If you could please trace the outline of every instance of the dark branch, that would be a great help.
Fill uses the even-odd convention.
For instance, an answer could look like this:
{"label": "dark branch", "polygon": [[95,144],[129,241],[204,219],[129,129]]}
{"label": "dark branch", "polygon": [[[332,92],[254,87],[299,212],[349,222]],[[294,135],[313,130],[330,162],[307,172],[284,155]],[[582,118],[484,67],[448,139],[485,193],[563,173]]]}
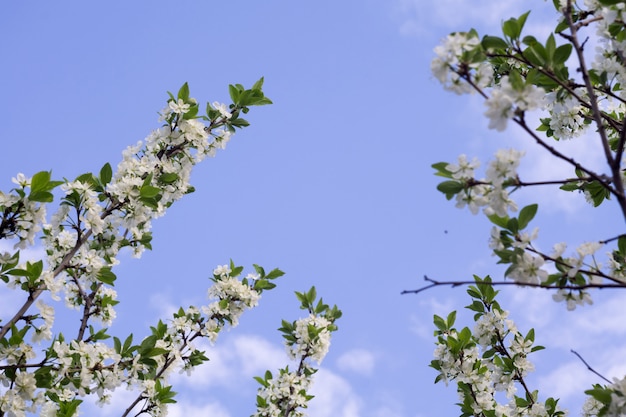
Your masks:
{"label": "dark branch", "polygon": [[[622,284],[614,283],[607,283],[603,284],[597,283],[591,283],[580,285],[570,285],[558,286],[552,285],[548,286],[540,283],[524,283],[513,281],[498,281],[494,282],[482,282],[481,284],[496,286],[508,286],[529,287],[540,288],[548,290],[570,290],[574,291],[595,288],[601,289],[606,288],[617,288],[626,289],[626,283]],[[432,279],[427,276],[424,276],[424,281],[431,283],[415,290],[403,290],[400,294],[415,294],[420,293],[435,287],[446,286],[455,287],[473,285],[477,282],[473,280],[461,281],[439,281]]]}
{"label": "dark branch", "polygon": [[580,354],[573,350],[570,351],[579,358],[587,368],[590,371],[608,383],[611,384],[612,382],[595,370],[584,360]]}

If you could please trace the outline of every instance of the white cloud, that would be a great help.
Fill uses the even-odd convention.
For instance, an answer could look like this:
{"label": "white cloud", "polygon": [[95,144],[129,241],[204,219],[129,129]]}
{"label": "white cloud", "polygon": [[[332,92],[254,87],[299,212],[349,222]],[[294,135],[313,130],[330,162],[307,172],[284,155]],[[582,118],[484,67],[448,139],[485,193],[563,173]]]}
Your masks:
{"label": "white cloud", "polygon": [[355,349],[342,354],[337,360],[337,365],[340,370],[345,371],[352,372],[363,375],[370,375],[374,369],[375,365],[375,358],[374,354],[364,349]]}
{"label": "white cloud", "polygon": [[[278,346],[258,336],[252,335],[239,335],[234,337],[222,340],[218,347],[199,346],[211,360],[197,369],[190,375],[172,375],[172,382],[175,387],[197,393],[206,392],[210,388],[223,388],[240,391],[244,385],[250,384],[253,375],[261,375],[267,370],[274,372],[279,368],[284,367],[287,362],[287,357],[282,346]],[[311,401],[307,414],[312,417],[357,417],[361,415],[361,407],[362,401],[352,388],[349,381],[323,367],[315,376],[310,393],[316,397]],[[373,355],[367,351],[355,350],[351,354],[362,359],[369,372],[373,367]],[[193,414],[194,408],[181,402],[181,414],[171,415],[214,415],[212,414]],[[205,407],[216,407],[218,417],[229,415],[218,404],[211,404]],[[349,370],[356,365],[348,360],[339,358],[339,362]]]}
{"label": "white cloud", "polygon": [[[528,182],[536,181],[559,180],[574,177],[574,167],[569,163],[556,157],[538,144],[525,132],[513,124],[509,129],[512,147],[525,150],[526,154],[522,159],[519,170],[521,179]],[[606,166],[603,151],[594,132],[590,128],[584,135],[570,140],[556,141],[550,138],[544,138],[547,144],[562,154],[573,159],[581,165],[601,173]],[[550,185],[546,186],[535,186],[525,190],[525,195],[530,195],[532,199],[540,204],[541,209],[552,213],[557,212],[562,212],[570,216],[590,207],[582,194],[575,192],[559,192],[555,194],[555,186]],[[539,117],[534,114],[527,118],[527,124],[533,128],[540,125]]]}
{"label": "white cloud", "polygon": [[[587,389],[591,388],[592,384],[600,382],[597,377],[585,368],[581,362],[576,362],[572,361],[558,367],[548,374],[539,378],[537,388],[543,396],[551,396],[554,398],[559,398],[562,405],[567,403],[571,404],[576,397],[581,397],[583,392]],[[571,409],[571,415],[577,415],[576,410]]]}
{"label": "white cloud", "polygon": [[[138,393],[134,391],[130,391],[120,388],[112,394],[110,403],[102,407],[95,405],[95,397],[87,397],[85,402],[81,407],[82,415],[87,415],[97,417],[102,416],[121,415],[132,403],[137,397]],[[230,414],[223,405],[218,402],[210,400],[204,401],[200,404],[182,399],[178,397],[179,402],[172,404],[168,407],[168,417],[199,416],[224,417],[230,417]],[[135,408],[136,413],[140,408]]]}
{"label": "white cloud", "polygon": [[348,382],[344,379],[326,369],[322,368],[316,375],[310,393],[316,397],[310,403],[309,410],[307,414],[311,417],[359,417],[361,413],[362,400],[356,395]]}
{"label": "white cloud", "polygon": [[597,292],[593,294],[595,301],[594,305],[581,307],[572,312],[567,311],[562,303],[553,302],[550,291],[526,289],[516,289],[506,292],[509,296],[500,300],[503,308],[511,310],[512,317],[522,332],[527,332],[531,326],[536,330],[536,344],[545,346],[546,350],[542,351],[530,358],[535,363],[538,370],[531,376],[534,380],[533,389],[538,389],[543,397],[550,396],[561,399],[560,405],[571,410],[572,416],[580,409],[585,397],[582,393],[596,383],[604,383],[599,377],[587,369],[586,365],[570,351],[575,350],[595,370],[610,380],[614,377],[623,377],[626,373],[626,330],[623,325],[623,319],[620,314],[626,302],[626,294],[618,292],[608,293]]}
{"label": "white cloud", "polygon": [[84,397],[84,402],[81,406],[81,415],[86,415],[98,417],[100,416],[121,415],[132,403],[136,399],[139,394],[135,391],[131,391],[124,388],[119,388],[111,394],[109,403],[101,407],[96,404],[97,396]]}
{"label": "white cloud", "polygon": [[230,417],[230,413],[219,403],[215,402],[198,406],[183,402],[171,405],[168,410],[168,417],[206,416],[215,417]]}
{"label": "white cloud", "polygon": [[[566,349],[588,349],[601,351],[615,344],[624,344],[619,342],[622,337],[626,343],[626,329],[623,324],[623,318],[615,312],[622,311],[626,301],[626,293],[615,292],[609,295],[593,291],[592,295],[596,300],[594,304],[578,308],[574,311],[567,311],[564,303],[553,302],[550,291],[538,289],[517,289],[507,292],[511,297],[502,304],[504,308],[518,313],[511,318],[524,328],[534,327],[537,331],[538,344]],[[589,337],[580,337],[585,334]]]}
{"label": "white cloud", "polygon": [[165,318],[170,318],[179,310],[180,306],[177,306],[172,303],[167,295],[162,293],[155,293],[150,296],[149,301],[149,305],[156,309],[158,313],[157,316],[160,318],[167,317]]}
{"label": "white cloud", "polygon": [[196,348],[206,351],[206,356],[210,358],[209,362],[204,364],[193,371],[190,376],[177,374],[172,377],[172,381],[177,385],[183,386],[198,391],[214,386],[231,387],[236,387],[240,384],[250,382],[254,376],[261,375],[267,370],[273,371],[279,368],[284,367],[288,360],[283,348],[275,345],[258,336],[252,335],[238,335],[219,340],[217,346],[210,346],[203,342],[197,344]]}
{"label": "white cloud", "polygon": [[[483,30],[487,30],[494,34],[499,30],[501,22],[511,17],[516,17],[529,10],[528,2],[523,0],[513,0],[498,2],[487,0],[474,0],[470,3],[464,0],[396,0],[392,13],[398,22],[400,31],[403,35],[412,36],[423,36],[434,32],[461,31],[479,26]],[[528,30],[540,36],[549,34],[550,26],[542,23],[547,18],[556,23],[555,14],[549,12],[554,10],[551,5],[534,4],[533,6],[534,11],[528,21]]]}
{"label": "white cloud", "polygon": [[419,312],[418,314],[412,314],[410,318],[410,330],[414,333],[421,339],[429,342],[433,342],[433,332],[434,326],[432,323],[432,319],[433,315],[446,316],[452,311],[457,309],[458,304],[453,298],[449,297],[440,299],[434,296],[431,296],[427,298],[420,298],[418,302]]}

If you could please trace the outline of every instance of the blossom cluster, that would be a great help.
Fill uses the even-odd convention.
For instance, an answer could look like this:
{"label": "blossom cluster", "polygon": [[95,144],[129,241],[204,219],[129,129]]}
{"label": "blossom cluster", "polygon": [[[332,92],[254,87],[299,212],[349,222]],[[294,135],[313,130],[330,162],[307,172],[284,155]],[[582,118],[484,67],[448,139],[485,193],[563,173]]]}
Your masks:
{"label": "blossom cluster", "polygon": [[433,74],[443,85],[446,90],[452,91],[458,94],[470,93],[474,91],[472,87],[466,82],[470,78],[477,87],[482,88],[489,86],[493,79],[493,71],[491,66],[483,62],[477,62],[470,58],[480,45],[480,40],[476,32],[472,31],[465,33],[458,32],[450,34],[444,41],[442,45],[437,46],[434,50],[436,56],[431,63],[431,70]]}
{"label": "blossom cluster", "polygon": [[[527,416],[537,417],[558,416],[565,415],[557,408],[557,401],[550,398],[543,402],[539,401],[535,393],[530,392],[524,378],[534,370],[534,365],[528,359],[529,354],[542,348],[534,345],[534,332],[532,328],[525,336],[520,332],[513,321],[508,317],[509,313],[501,308],[495,300],[496,294],[488,277],[482,280],[476,276],[476,284],[467,291],[474,300],[467,308],[475,312],[475,326],[473,331],[466,327],[459,331],[454,327],[456,312],[451,313],[446,319],[435,316],[437,342],[431,367],[438,371],[436,382],[442,381],[447,384],[453,381],[457,383],[462,411],[467,415],[508,417]],[[498,393],[503,393],[509,402],[503,404],[499,400]],[[517,395],[518,387],[525,391],[523,398]]]}
{"label": "blossom cluster", "polygon": [[[468,207],[474,215],[482,209],[493,225],[488,243],[499,263],[509,266],[503,274],[520,285],[543,287],[553,291],[553,300],[564,303],[569,311],[592,302],[590,288],[623,287],[626,282],[626,235],[619,234],[579,245],[572,254],[566,254],[566,243],[557,244],[550,254],[537,245],[538,228],[527,227],[537,212],[538,204],[530,204],[519,210],[508,194],[522,187],[558,187],[558,192],[577,192],[595,207],[610,199],[617,202],[622,214],[626,216],[625,168],[626,66],[626,7],[623,2],[596,0],[560,0],[553,3],[560,17],[553,31],[544,42],[523,31],[530,12],[503,21],[501,35],[479,37],[475,31],[451,33],[434,51],[431,70],[446,90],[462,93],[478,92],[484,99],[489,128],[501,131],[512,121],[527,133],[532,143],[554,158],[570,165],[571,177],[530,182],[518,178],[519,150],[499,151],[487,169],[485,178],[479,179],[474,175],[480,161],[461,155],[456,163],[441,162],[433,165],[437,175],[446,178],[437,188],[449,199],[455,198],[458,208]],[[453,328],[454,317],[434,318],[438,329],[438,344],[433,365],[439,372],[438,380],[458,382],[463,415],[497,416],[560,415],[554,399],[538,402],[538,394],[528,390],[523,377],[534,368],[526,358],[533,349],[533,332],[523,336],[508,319],[508,314],[488,297],[482,281],[469,292],[475,300],[469,308],[477,312],[475,330]],[[582,409],[585,416],[621,416],[626,414],[626,379],[607,380],[608,386],[597,385],[585,392],[590,396]],[[605,160],[604,168],[593,167],[549,140],[589,140],[583,134],[593,131]],[[511,402],[503,406],[494,400],[494,392],[504,391]],[[610,245],[615,245],[607,255],[607,262],[598,259],[598,252]],[[530,126],[530,110],[539,116],[540,126]],[[526,390],[522,398],[515,396],[515,389],[521,386]]]}
{"label": "blossom cluster", "polygon": [[517,205],[510,197],[507,188],[515,184],[518,177],[517,170],[524,152],[513,149],[496,151],[495,159],[490,162],[485,174],[485,178],[479,180],[474,177],[474,170],[480,166],[480,162],[475,158],[469,163],[465,154],[460,155],[456,164],[441,164],[440,174],[449,178],[456,184],[452,194],[456,194],[456,207],[461,208],[468,207],[473,214],[477,214],[482,207],[486,215],[495,214],[499,216],[506,216],[508,212],[517,210]]}
{"label": "blossom cluster", "polygon": [[309,291],[296,294],[301,303],[301,308],[310,312],[309,316],[295,321],[291,323],[283,320],[280,330],[285,340],[288,356],[297,362],[296,370],[290,370],[288,366],[279,370],[279,374],[275,378],[269,370],[263,377],[255,377],[261,386],[258,391],[257,400],[257,411],[252,417],[280,417],[290,415],[297,417],[304,416],[302,409],[306,408],[309,400],[313,397],[307,393],[311,383],[311,378],[318,371],[309,362],[316,361],[319,365],[329,350],[331,333],[337,330],[337,326],[333,323],[343,314],[335,306],[331,307],[323,303],[322,299],[317,301],[316,289],[312,287]]}
{"label": "blossom cluster", "polygon": [[[132,345],[132,335],[123,343],[116,338],[113,347],[97,340],[109,337],[103,332],[86,340],[75,340],[67,341],[60,335],[46,351],[37,374],[40,378],[45,375],[45,384],[38,383],[33,373],[26,371],[36,356],[32,346],[24,342],[0,348],[0,356],[4,362],[21,370],[15,375],[0,373],[0,383],[9,387],[0,396],[0,410],[21,416],[40,408],[42,415],[55,415],[65,403],[74,402],[78,405],[86,395],[95,394],[100,404],[106,404],[110,399],[112,392],[120,386],[139,390],[138,398],[144,402],[142,410],[151,415],[165,415],[169,397],[162,394],[171,392],[167,385],[167,378],[176,368],[189,372],[195,367],[208,360],[201,351],[196,349],[193,342],[197,337],[205,337],[214,343],[221,330],[227,326],[235,327],[243,310],[255,307],[265,286],[283,273],[276,269],[267,275],[263,272],[256,281],[236,279],[242,268],[231,264],[227,271],[214,277],[215,284],[208,290],[209,297],[216,299],[207,306],[199,308],[192,306],[187,309],[180,309],[169,323],[159,322],[157,326],[152,328],[152,335],[137,345]],[[40,309],[47,309],[44,304]]]}
{"label": "blossom cluster", "polygon": [[[125,415],[138,405],[142,407],[138,414],[165,415],[175,395],[166,378],[175,368],[188,372],[209,359],[193,345],[195,339],[204,337],[214,342],[222,328],[237,325],[243,312],[257,305],[262,292],[276,287],[273,280],[284,274],[278,269],[267,272],[257,264],[253,273],[240,278],[243,268],[232,263],[216,268],[208,294],[213,301],[205,306],[180,309],[169,323],[159,322],[152,330],[152,334],[138,344],[134,344],[132,334],[123,340],[113,337],[113,344],[103,342],[110,338],[107,328],[115,318],[116,292],[113,287],[116,277],[112,270],[122,249],[128,246],[138,258],[145,249],[151,249],[151,221],[163,215],[172,204],[194,189],[189,183],[192,166],[226,146],[236,128],[249,125],[239,115],[251,106],[272,103],[262,93],[262,78],[249,90],[238,84],[229,88],[233,104],[228,105],[217,102],[207,105],[207,116],[197,116],[199,106],[184,84],[176,97],[172,95],[161,115],[164,125],[138,144],[127,149],[115,172],[109,164],[105,164],[97,175],[87,173],[73,180],[52,181],[50,172],[40,172],[29,178],[20,173],[12,180],[17,186],[8,194],[0,193],[0,239],[17,239],[16,249],[34,244],[35,237],[41,232],[47,260],[20,262],[20,252],[0,253],[0,279],[10,288],[26,292],[27,298],[13,317],[0,321],[0,414],[20,417],[32,412],[44,416],[76,416],[85,396],[97,396],[99,404],[106,404],[114,390],[121,386],[138,391],[138,396]],[[82,311],[77,338],[68,339],[62,334],[53,332],[55,310],[43,295],[57,302],[63,293],[67,306]],[[46,224],[46,204],[54,200],[53,190],[58,186],[62,196],[60,207]],[[50,343],[38,352],[34,344]],[[34,304],[38,312],[27,314]]]}

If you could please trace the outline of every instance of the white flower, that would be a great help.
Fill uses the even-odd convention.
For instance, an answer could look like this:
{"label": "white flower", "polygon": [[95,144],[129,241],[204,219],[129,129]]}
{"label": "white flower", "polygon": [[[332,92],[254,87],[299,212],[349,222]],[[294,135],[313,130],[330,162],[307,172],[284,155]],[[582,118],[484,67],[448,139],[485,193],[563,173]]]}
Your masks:
{"label": "white flower", "polygon": [[551,255],[552,258],[558,258],[562,256],[568,245],[564,242],[560,242],[562,243],[558,243],[553,246],[553,251]]}
{"label": "white flower", "polygon": [[489,128],[495,129],[502,132],[506,127],[508,120],[514,117],[516,109],[523,111],[530,110],[543,107],[545,99],[545,89],[531,84],[527,84],[520,90],[515,89],[509,81],[508,76],[504,76],[500,81],[500,84],[494,87],[491,96],[484,102],[488,109],[484,114],[490,119]]}
{"label": "white flower", "polygon": [[24,188],[30,186],[31,180],[31,178],[27,178],[23,173],[19,173],[16,175],[17,176],[12,178],[12,182]]}
{"label": "white flower", "polygon": [[577,249],[578,254],[582,257],[593,255],[603,246],[603,244],[599,242],[588,242],[580,245]]}
{"label": "white flower", "polygon": [[220,112],[220,113],[224,118],[228,119],[232,118],[232,114],[228,109],[227,105],[216,101],[212,103],[213,107]]}
{"label": "white flower", "polygon": [[502,88],[494,88],[490,97],[484,102],[488,109],[484,113],[490,120],[488,127],[499,131],[505,130],[509,119],[513,118],[514,112],[514,101]]}
{"label": "white flower", "polygon": [[471,162],[467,161],[467,157],[464,153],[458,156],[458,164],[448,164],[445,169],[453,173],[452,177],[455,179],[474,179],[474,170],[479,167],[480,163],[477,158],[473,158]]}
{"label": "white flower", "polygon": [[[458,94],[467,93],[471,93],[474,91],[470,84],[460,77],[460,75],[456,72],[461,62],[463,53],[474,49],[479,46],[480,40],[476,35],[459,32],[451,34],[444,40],[442,45],[438,45],[434,50],[436,56],[431,62],[431,71],[436,78],[441,82],[446,90],[452,91]],[[469,63],[463,63],[471,69],[477,70],[476,79],[476,84],[482,87],[490,83],[493,72],[490,65],[487,64],[488,68],[483,64]]]}
{"label": "white flower", "polygon": [[536,283],[545,282],[548,277],[548,272],[540,268],[546,263],[541,256],[535,256],[525,251],[521,256],[516,257],[514,264],[514,268],[509,272],[509,276],[519,283]]}
{"label": "white flower", "polygon": [[216,267],[213,272],[213,275],[223,277],[228,276],[231,272],[231,270],[229,266],[227,265],[221,265],[217,267]]}
{"label": "white flower", "polygon": [[190,104],[186,103],[181,99],[176,100],[178,101],[171,100],[169,101],[168,106],[172,113],[182,114],[187,113],[190,109]]}

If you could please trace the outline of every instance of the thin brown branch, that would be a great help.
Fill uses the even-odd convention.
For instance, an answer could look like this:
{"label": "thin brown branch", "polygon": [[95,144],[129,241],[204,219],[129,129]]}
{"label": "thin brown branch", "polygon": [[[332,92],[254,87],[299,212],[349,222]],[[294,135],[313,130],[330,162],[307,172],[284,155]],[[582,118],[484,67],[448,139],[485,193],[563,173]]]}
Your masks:
{"label": "thin brown branch", "polygon": [[[531,181],[523,181],[518,178],[516,178],[511,181],[505,181],[504,186],[509,186],[522,187],[531,186],[554,185],[563,185],[572,183],[583,182],[589,182],[595,180],[594,178],[590,177],[578,177],[576,178],[569,178],[561,180]],[[485,181],[475,180],[469,179],[466,183],[467,186],[472,187],[478,185],[491,185],[491,182]]]}
{"label": "thin brown branch", "polygon": [[619,239],[623,237],[626,237],[626,234],[620,234],[620,235],[607,239],[600,241],[599,242],[599,243],[604,244],[606,244]]}
{"label": "thin brown branch", "polygon": [[516,117],[512,120],[524,129],[535,141],[538,144],[556,157],[570,164],[604,186],[610,193],[618,197],[617,192],[609,184],[603,175],[598,174],[583,166],[573,158],[563,154],[545,142],[528,126],[523,118]]}
{"label": "thin brown branch", "polygon": [[[561,35],[570,41],[576,52],[579,63],[579,67],[587,92],[592,109],[592,114],[594,119],[604,152],[606,161],[611,169],[615,191],[614,193],[622,211],[624,217],[626,220],[626,195],[624,191],[624,186],[621,177],[621,160],[614,157],[611,150],[601,111],[598,104],[598,100],[593,87],[586,64],[583,52],[583,48],[579,43],[576,25],[573,23],[571,14],[572,6],[571,1],[568,1],[567,6],[563,13],[570,29],[570,35],[563,34]],[[624,129],[623,128],[620,137],[621,138]]]}
{"label": "thin brown branch", "polygon": [[579,358],[587,368],[590,371],[608,383],[611,384],[612,382],[605,377],[590,366],[582,357],[579,353],[573,350],[570,351]]}
{"label": "thin brown branch", "polygon": [[620,171],[620,167],[624,151],[626,140],[626,116],[624,118],[620,132],[619,140],[616,149],[615,153],[614,166],[612,166],[612,171]]}
{"label": "thin brown branch", "polygon": [[[589,177],[603,185],[610,193],[615,195],[619,201],[619,196],[617,191],[613,189],[602,175],[598,174],[583,166],[571,157],[566,156],[542,140],[526,123],[523,117],[516,117],[512,120],[522,127],[535,141],[539,145],[558,158],[563,160],[574,166],[577,169],[585,173]],[[485,92],[472,81],[469,75],[460,71],[456,72],[467,81],[473,89],[479,93],[483,98],[488,99],[489,97]],[[583,103],[582,99],[578,98],[574,91],[568,88],[568,91],[576,97]],[[626,203],[624,206],[624,214],[626,217]],[[563,87],[566,87],[561,81],[557,80]]]}
{"label": "thin brown branch", "polygon": [[612,165],[613,157],[609,146],[608,139],[604,125],[602,115],[598,103],[597,97],[589,75],[583,52],[583,48],[578,39],[578,29],[572,20],[571,12],[572,10],[572,3],[568,0],[566,8],[563,13],[570,29],[570,35],[564,34],[560,34],[571,43],[576,53],[579,63],[579,70],[583,79],[588,95],[593,117],[597,127],[607,162]]}
{"label": "thin brown branch", "polygon": [[[0,330],[0,339],[2,339],[8,332],[13,325],[18,322],[20,318],[24,315],[38,298],[42,295],[46,289],[43,285],[31,293],[30,293],[27,299],[22,306],[17,312]],[[85,244],[92,234],[92,230],[88,229],[76,243],[72,249],[65,255],[57,267],[53,271],[53,277],[57,277],[61,273],[68,267],[71,260],[76,254],[81,247]],[[101,218],[105,218],[115,211],[123,206],[123,203],[115,203],[117,204],[112,204],[102,213]]]}
{"label": "thin brown branch", "polygon": [[[491,282],[481,282],[481,284],[496,286],[508,286],[525,287],[540,288],[548,290],[570,290],[575,291],[593,288],[603,289],[606,288],[617,288],[626,289],[626,283],[621,284],[613,283],[599,284],[601,283],[591,283],[580,285],[572,285],[558,286],[552,285],[548,286],[540,283],[524,283],[513,281],[493,281]],[[431,283],[429,284],[414,290],[403,290],[400,294],[415,294],[420,293],[435,287],[448,286],[453,287],[451,288],[462,286],[475,285],[476,281],[472,280],[448,281],[439,281],[432,279],[427,276],[424,276],[424,281]]]}
{"label": "thin brown branch", "polygon": [[[99,289],[100,289],[103,283],[99,282],[94,290],[87,296],[84,299],[83,315],[81,319],[81,323],[78,334],[76,340],[83,340],[84,334],[86,330],[89,319],[94,312],[90,311],[93,305],[93,301]],[[77,287],[79,282],[76,282]]]}

